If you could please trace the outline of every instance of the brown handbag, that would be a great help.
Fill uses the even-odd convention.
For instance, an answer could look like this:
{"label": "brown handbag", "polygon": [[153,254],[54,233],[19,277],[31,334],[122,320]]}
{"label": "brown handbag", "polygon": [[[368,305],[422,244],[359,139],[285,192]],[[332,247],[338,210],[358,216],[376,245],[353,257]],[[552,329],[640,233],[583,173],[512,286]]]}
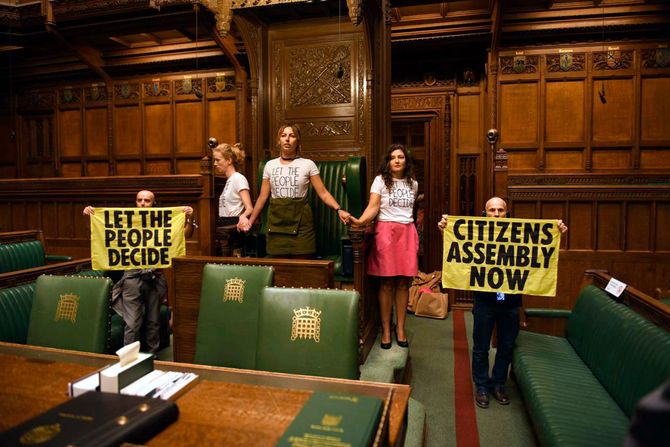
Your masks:
{"label": "brown handbag", "polygon": [[432,273],[428,273],[418,272],[417,276],[413,280],[412,285],[409,290],[409,296],[407,308],[408,312],[415,312],[416,306],[420,296],[423,291],[439,291],[439,282],[441,279],[441,271],[436,271]]}
{"label": "brown handbag", "polygon": [[425,317],[440,319],[445,319],[448,314],[448,293],[433,292],[429,293],[424,292],[420,294],[415,309],[415,315]]}

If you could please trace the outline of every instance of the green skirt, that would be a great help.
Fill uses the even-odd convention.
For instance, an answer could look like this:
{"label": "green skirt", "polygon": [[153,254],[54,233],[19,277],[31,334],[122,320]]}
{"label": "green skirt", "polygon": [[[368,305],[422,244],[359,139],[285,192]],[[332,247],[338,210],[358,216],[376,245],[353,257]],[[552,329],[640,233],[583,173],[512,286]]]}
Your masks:
{"label": "green skirt", "polygon": [[273,256],[290,255],[307,255],[316,253],[315,234],[312,211],[306,198],[300,199],[280,198],[282,199],[271,199],[268,214],[267,243],[266,248],[268,254]]}

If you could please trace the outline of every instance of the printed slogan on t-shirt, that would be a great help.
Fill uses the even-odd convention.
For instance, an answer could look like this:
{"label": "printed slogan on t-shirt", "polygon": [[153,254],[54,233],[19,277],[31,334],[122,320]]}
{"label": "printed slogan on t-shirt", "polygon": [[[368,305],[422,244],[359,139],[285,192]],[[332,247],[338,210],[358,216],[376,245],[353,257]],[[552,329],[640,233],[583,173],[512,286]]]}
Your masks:
{"label": "printed slogan on t-shirt", "polygon": [[519,293],[543,296],[556,296],[557,269],[560,243],[560,234],[556,220],[488,218],[449,216],[444,234],[444,244],[442,282],[444,287],[463,290]]}
{"label": "printed slogan on t-shirt", "polygon": [[277,197],[284,198],[299,198],[301,189],[300,186],[300,173],[298,167],[279,166],[272,169],[270,177],[271,186]]}
{"label": "printed slogan on t-shirt", "polygon": [[165,208],[155,208],[96,208],[95,214],[91,216],[91,242],[92,268],[98,270],[126,270],[170,267],[172,257],[185,255],[185,243],[184,234],[185,214],[181,207]]}

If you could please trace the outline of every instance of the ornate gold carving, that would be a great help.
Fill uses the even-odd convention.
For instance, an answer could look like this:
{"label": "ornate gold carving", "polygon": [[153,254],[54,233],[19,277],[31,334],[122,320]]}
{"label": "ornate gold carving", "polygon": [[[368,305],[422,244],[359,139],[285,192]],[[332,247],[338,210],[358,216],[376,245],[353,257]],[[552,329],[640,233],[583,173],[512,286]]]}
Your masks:
{"label": "ornate gold carving", "polygon": [[349,12],[349,16],[351,21],[353,25],[359,25],[362,21],[363,16],[362,15],[362,0],[346,0]]}
{"label": "ornate gold carving", "polygon": [[657,48],[655,49],[643,49],[641,52],[642,68],[670,68],[670,48]]}
{"label": "ornate gold carving", "polygon": [[99,101],[103,101],[107,100],[107,90],[105,84],[91,84],[91,86],[84,89],[85,100],[90,102]]}
{"label": "ornate gold carving", "polygon": [[501,74],[519,74],[536,73],[538,70],[539,60],[539,56],[535,55],[531,55],[527,56],[523,55],[519,55],[511,57],[501,57],[500,62]]}
{"label": "ornate gold carving", "polygon": [[359,135],[358,140],[363,144],[366,140],[366,130],[367,130],[365,118],[366,103],[367,99],[365,93],[365,79],[364,74],[365,72],[364,67],[366,66],[365,61],[365,47],[362,39],[357,40],[358,45],[357,52],[358,60],[356,70],[358,74],[358,92],[356,96],[358,117],[359,121],[358,126]]}
{"label": "ornate gold carving", "polygon": [[[406,88],[416,88],[427,87],[426,81],[425,79],[421,81],[408,81],[391,84],[393,89]],[[435,78],[433,83],[432,83],[431,87],[442,87],[455,88],[457,83],[453,80],[443,80]]]}
{"label": "ornate gold carving", "polygon": [[343,417],[340,415],[333,415],[326,413],[325,413],[321,421],[322,425],[330,427],[334,427],[338,426],[341,422]]}
{"label": "ornate gold carving", "polygon": [[183,78],[185,79],[175,81],[175,95],[195,95],[197,91],[202,91],[202,79],[194,79],[187,77]]}
{"label": "ornate gold carving", "polygon": [[593,69],[599,71],[628,69],[632,67],[634,50],[628,50],[624,51],[618,50],[609,50],[605,52],[597,52],[593,53]]}
{"label": "ornate gold carving", "polygon": [[351,50],[349,44],[338,44],[336,45],[323,45],[289,50],[287,59],[289,63],[288,70],[289,92],[288,102],[290,107],[341,104],[351,104]]}
{"label": "ornate gold carving", "polygon": [[120,83],[114,85],[114,95],[115,99],[127,100],[130,99],[139,99],[140,93],[140,88],[139,84]]}
{"label": "ornate gold carving", "polygon": [[421,109],[433,109],[438,108],[443,109],[445,102],[444,96],[431,95],[429,96],[393,97],[391,103],[391,109],[395,111]]}
{"label": "ornate gold carving", "polygon": [[152,83],[143,83],[144,97],[166,97],[170,96],[170,83],[167,81],[153,81]]}
{"label": "ornate gold carving", "polygon": [[533,185],[591,185],[601,187],[601,186],[622,185],[647,185],[670,184],[670,176],[666,175],[646,176],[621,176],[607,175],[581,174],[578,176],[538,175],[527,175],[523,176],[517,175],[508,177],[508,184],[516,186]]}
{"label": "ornate gold carving", "polygon": [[317,343],[320,341],[321,311],[308,307],[293,310],[294,315],[292,318],[291,342],[298,338],[303,339],[312,339]]}
{"label": "ornate gold carving", "polygon": [[284,110],[282,98],[282,63],[281,59],[283,54],[283,46],[281,43],[275,42],[273,46],[272,56],[274,79],[274,103],[275,125],[273,126],[273,131],[280,125],[283,120],[283,110]]}
{"label": "ornate gold carving", "polygon": [[235,91],[236,87],[235,80],[234,76],[218,75],[214,78],[206,78],[207,91],[211,93],[219,93],[229,91]]}
{"label": "ornate gold carving", "polygon": [[585,53],[574,53],[564,52],[566,53],[547,55],[546,58],[547,72],[560,72],[583,71],[585,70],[585,64],[586,58]]}
{"label": "ornate gold carving", "polygon": [[67,87],[58,92],[59,96],[59,102],[62,104],[71,104],[80,103],[82,94],[81,89],[77,88]]}
{"label": "ornate gold carving", "polygon": [[238,9],[255,7],[275,5],[281,4],[294,3],[304,3],[306,0],[232,0],[232,9]]}
{"label": "ornate gold carving", "polygon": [[51,92],[41,92],[33,91],[19,97],[19,108],[32,110],[37,109],[46,109],[53,108],[55,101],[55,95]]}
{"label": "ornate gold carving", "polygon": [[236,301],[243,304],[245,285],[246,281],[240,278],[235,277],[230,279],[226,280],[226,285],[224,289],[223,301]]}
{"label": "ornate gold carving", "polygon": [[54,321],[66,320],[71,321],[73,325],[76,323],[78,308],[79,306],[80,296],[73,294],[61,294],[58,302],[56,312],[54,317]]}
{"label": "ornate gold carving", "polygon": [[347,136],[352,135],[353,126],[351,121],[316,121],[312,122],[302,122],[303,130],[306,136],[315,137]]}

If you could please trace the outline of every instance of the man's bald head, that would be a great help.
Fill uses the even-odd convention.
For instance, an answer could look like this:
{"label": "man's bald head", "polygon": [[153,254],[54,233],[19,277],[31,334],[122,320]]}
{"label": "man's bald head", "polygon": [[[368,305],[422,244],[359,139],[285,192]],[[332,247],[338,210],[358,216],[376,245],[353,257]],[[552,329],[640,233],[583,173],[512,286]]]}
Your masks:
{"label": "man's bald head", "polygon": [[152,207],[155,201],[155,197],[153,192],[146,190],[142,190],[137,193],[136,198],[136,207]]}
{"label": "man's bald head", "polygon": [[498,197],[491,197],[486,203],[485,208],[486,216],[489,217],[503,218],[506,217],[507,211],[507,204],[502,198]]}

